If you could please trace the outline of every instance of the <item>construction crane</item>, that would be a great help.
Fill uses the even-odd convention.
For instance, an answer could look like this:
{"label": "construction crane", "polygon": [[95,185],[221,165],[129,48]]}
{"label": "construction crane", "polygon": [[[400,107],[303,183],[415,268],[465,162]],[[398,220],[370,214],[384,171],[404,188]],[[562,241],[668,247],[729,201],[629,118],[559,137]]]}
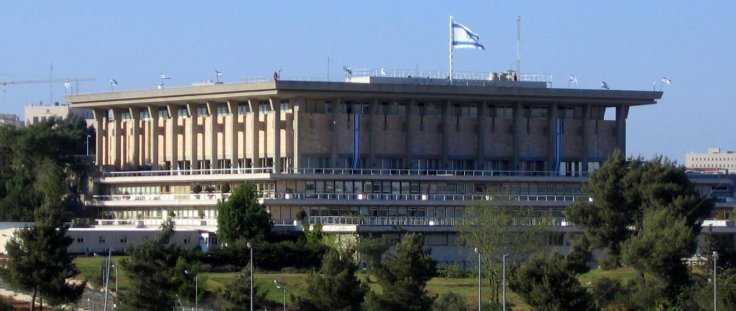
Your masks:
{"label": "construction crane", "polygon": [[[0,85],[3,89],[3,93],[5,93],[5,87],[8,85],[31,84],[49,84],[50,88],[49,93],[49,104],[51,103],[53,96],[53,87],[50,86],[54,83],[64,83],[64,88],[69,90],[69,94],[78,94],[79,90],[79,81],[94,81],[94,78],[67,78],[65,79],[57,79],[35,80],[24,80],[4,81],[0,81]],[[71,83],[74,82],[74,85]],[[76,89],[76,92],[73,91]]]}
{"label": "construction crane", "polygon": [[66,79],[57,79],[35,80],[26,80],[4,81],[0,81],[0,85],[4,87],[8,85],[25,84],[56,83],[61,83],[59,82],[65,83],[65,88],[71,88],[71,84],[73,81],[76,85],[77,90],[79,81],[94,81],[94,78],[68,78]]}

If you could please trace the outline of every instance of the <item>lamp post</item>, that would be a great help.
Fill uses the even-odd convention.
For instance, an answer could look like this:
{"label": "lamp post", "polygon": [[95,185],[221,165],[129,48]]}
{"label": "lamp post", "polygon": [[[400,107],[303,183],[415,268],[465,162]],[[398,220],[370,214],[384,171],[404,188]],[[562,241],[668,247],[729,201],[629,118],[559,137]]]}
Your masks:
{"label": "lamp post", "polygon": [[198,274],[192,272],[192,271],[184,270],[185,274],[190,275],[194,275],[195,283],[195,311],[199,310],[198,309]]}
{"label": "lamp post", "polygon": [[713,311],[717,311],[717,259],[718,255],[717,251],[713,251]]}
{"label": "lamp post", "polygon": [[506,257],[510,254],[504,254],[502,257],[502,311],[506,311]]}
{"label": "lamp post", "polygon": [[249,257],[250,265],[250,311],[253,311],[253,305],[254,307],[253,301],[254,297],[253,296],[253,251],[252,244],[249,242],[246,244],[250,251],[250,259]]}
{"label": "lamp post", "polygon": [[108,298],[109,294],[109,277],[111,261],[111,256],[112,248],[108,248],[108,257],[106,265],[105,282],[105,291],[104,302],[103,311],[107,311]]}
{"label": "lamp post", "polygon": [[274,283],[277,289],[282,289],[283,291],[283,299],[284,311],[287,311],[286,297],[287,289],[286,285],[277,281],[278,280],[274,280]]}
{"label": "lamp post", "polygon": [[480,311],[482,310],[481,289],[481,254],[478,248],[476,247],[473,251],[477,254],[478,266],[478,310]]}
{"label": "lamp post", "polygon": [[92,135],[87,135],[86,138],[86,155],[89,156],[89,140],[91,136]]}

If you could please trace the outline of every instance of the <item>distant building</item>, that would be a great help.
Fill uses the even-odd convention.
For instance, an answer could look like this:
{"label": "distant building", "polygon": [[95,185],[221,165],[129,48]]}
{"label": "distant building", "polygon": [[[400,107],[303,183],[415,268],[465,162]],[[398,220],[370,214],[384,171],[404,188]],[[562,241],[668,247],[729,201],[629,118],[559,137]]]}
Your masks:
{"label": "distant building", "polygon": [[736,152],[732,151],[723,151],[719,148],[709,148],[707,153],[695,153],[691,152],[686,155],[686,168],[692,171],[722,173],[727,173],[731,174],[736,173]]}
{"label": "distant building", "polygon": [[26,106],[24,110],[24,122],[26,126],[47,120],[51,118],[65,118],[71,114],[78,115],[85,119],[88,125],[94,125],[94,119],[92,115],[92,111],[88,109],[73,108],[66,104],[58,104],[50,105]]}
{"label": "distant building", "polygon": [[12,125],[18,127],[22,126],[23,124],[20,120],[19,116],[15,114],[1,114],[0,112],[0,125]]}

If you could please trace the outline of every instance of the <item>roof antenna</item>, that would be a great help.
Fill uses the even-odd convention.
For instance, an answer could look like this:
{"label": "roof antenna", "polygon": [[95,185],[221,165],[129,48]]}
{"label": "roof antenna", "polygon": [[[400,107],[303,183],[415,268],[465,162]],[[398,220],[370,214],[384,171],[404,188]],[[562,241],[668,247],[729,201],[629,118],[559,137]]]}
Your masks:
{"label": "roof antenna", "polygon": [[217,70],[215,70],[216,76],[216,82],[217,84],[221,84],[220,78],[223,74],[223,73]]}

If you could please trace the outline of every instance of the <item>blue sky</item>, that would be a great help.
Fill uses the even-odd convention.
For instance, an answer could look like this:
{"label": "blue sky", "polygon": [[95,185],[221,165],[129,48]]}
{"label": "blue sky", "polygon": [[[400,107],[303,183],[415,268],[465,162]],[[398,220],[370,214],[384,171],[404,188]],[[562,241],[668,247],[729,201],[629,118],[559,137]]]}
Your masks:
{"label": "blue sky", "polygon": [[[554,87],[567,87],[568,76],[573,73],[579,80],[578,88],[598,88],[602,79],[613,89],[649,90],[665,75],[672,81],[658,105],[632,108],[628,121],[628,154],[649,157],[657,153],[682,162],[687,151],[705,151],[710,145],[736,151],[736,86],[736,22],[734,1],[582,1],[483,1],[52,1],[0,1],[0,81],[48,79],[52,63],[54,78],[92,77],[97,80],[78,84],[81,93],[110,91],[109,78],[119,81],[118,90],[155,88],[162,72],[172,77],[167,86],[186,86],[194,82],[215,79],[214,69],[222,71],[225,83],[269,75],[281,66],[283,77],[316,78],[342,78],[342,67],[446,71],[448,66],[448,21],[450,15],[479,34],[487,50],[455,50],[455,72],[503,71],[515,65],[516,16],[522,17],[521,72],[552,75]],[[64,86],[60,83],[0,86],[0,113],[22,114],[24,105],[63,100]]]}

